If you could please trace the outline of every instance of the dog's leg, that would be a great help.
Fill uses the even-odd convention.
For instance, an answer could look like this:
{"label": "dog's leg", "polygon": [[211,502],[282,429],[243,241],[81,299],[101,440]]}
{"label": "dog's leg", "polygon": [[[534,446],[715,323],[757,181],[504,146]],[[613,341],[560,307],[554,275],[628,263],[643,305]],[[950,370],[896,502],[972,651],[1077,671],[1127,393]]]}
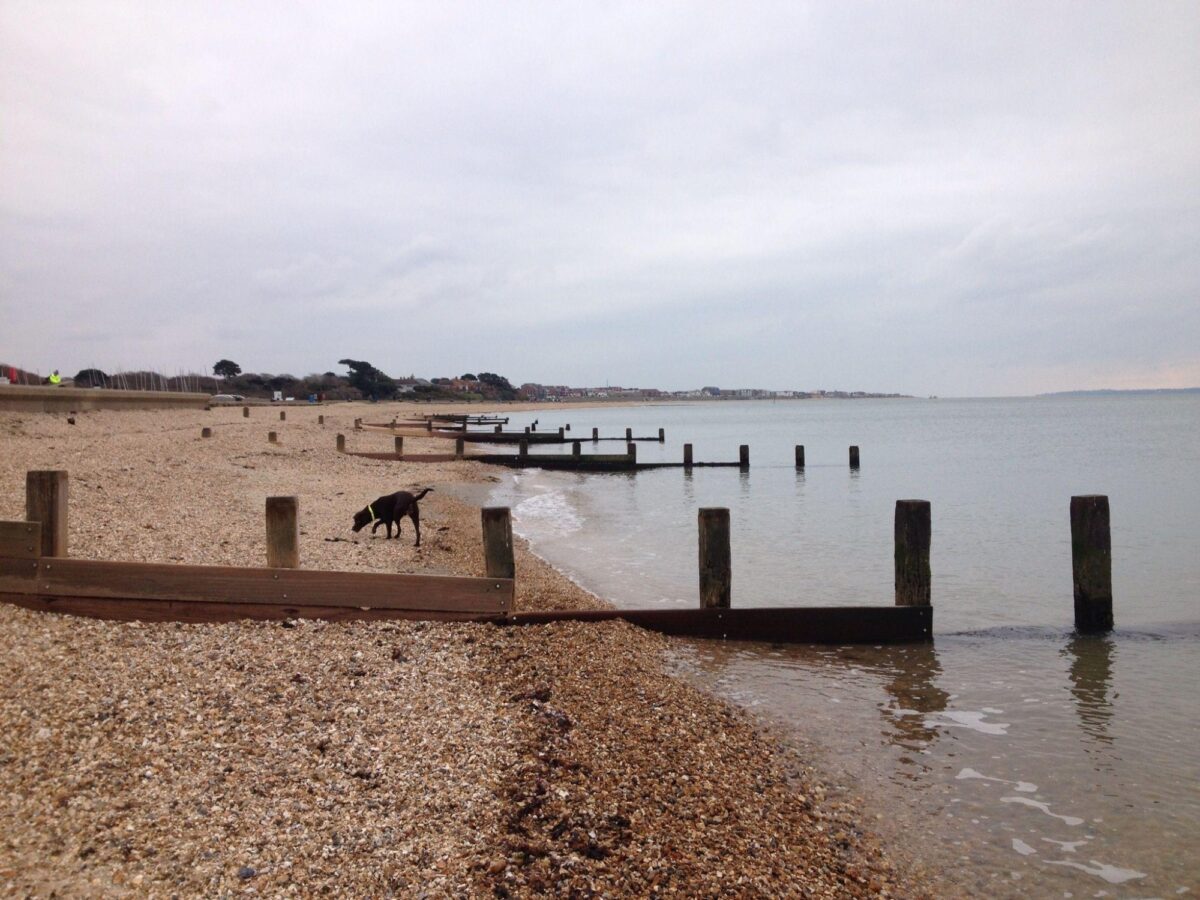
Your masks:
{"label": "dog's leg", "polygon": [[[372,536],[375,534],[379,526],[385,522],[380,519],[376,519],[373,524],[371,531]],[[390,537],[390,528],[389,526],[388,536]]]}
{"label": "dog's leg", "polygon": [[416,541],[414,546],[419,547],[420,545],[420,533],[419,510],[417,503],[413,502],[408,512],[409,517],[413,522],[416,533]]}

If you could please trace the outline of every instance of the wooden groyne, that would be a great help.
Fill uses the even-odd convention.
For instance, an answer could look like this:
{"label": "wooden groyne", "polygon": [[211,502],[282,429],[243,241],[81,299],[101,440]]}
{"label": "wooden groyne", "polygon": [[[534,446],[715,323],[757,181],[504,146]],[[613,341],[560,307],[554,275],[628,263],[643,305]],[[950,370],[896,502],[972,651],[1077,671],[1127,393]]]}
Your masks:
{"label": "wooden groyne", "polygon": [[[486,576],[472,577],[315,571],[302,569],[299,548],[299,497],[267,497],[265,508],[267,563],[266,568],[96,561],[68,556],[68,474],[64,471],[30,471],[26,477],[26,521],[0,522],[0,600],[36,610],[122,620],[212,622],[243,618],[274,619],[301,617],[331,619],[420,618],[531,625],[564,620],[591,622],[619,619],[666,634],[762,641],[827,643],[927,641],[932,637],[932,605],[930,585],[930,503],[922,500],[896,501],[894,606],[736,608],[728,508],[701,508],[697,515],[699,595],[697,608],[526,612],[514,610],[515,571],[510,512],[506,507],[481,510]],[[1081,633],[1112,629],[1111,569],[1106,497],[1072,497],[1076,626]]]}

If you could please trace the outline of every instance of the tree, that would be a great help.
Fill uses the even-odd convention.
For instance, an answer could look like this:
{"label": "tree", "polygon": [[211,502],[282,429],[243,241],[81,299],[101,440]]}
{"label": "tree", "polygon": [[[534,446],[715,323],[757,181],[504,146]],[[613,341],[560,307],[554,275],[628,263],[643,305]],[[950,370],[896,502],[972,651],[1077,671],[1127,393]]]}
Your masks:
{"label": "tree", "polygon": [[367,362],[348,358],[339,360],[339,364],[349,367],[350,371],[348,377],[350,384],[361,392],[364,397],[380,399],[393,397],[397,390],[395,382],[388,376]]}
{"label": "tree", "polygon": [[478,381],[485,386],[501,400],[513,400],[517,398],[517,392],[506,378],[497,374],[488,372],[481,372],[478,376]]}
{"label": "tree", "polygon": [[460,380],[467,381],[479,381],[475,374],[470,373],[466,373],[462,375]]}
{"label": "tree", "polygon": [[109,380],[109,376],[102,371],[94,368],[88,368],[77,373],[73,379],[75,386],[88,388],[95,387],[107,387]]}
{"label": "tree", "polygon": [[242,370],[238,364],[228,359],[220,359],[213,367],[213,371],[214,375],[224,378],[231,378],[241,374]]}

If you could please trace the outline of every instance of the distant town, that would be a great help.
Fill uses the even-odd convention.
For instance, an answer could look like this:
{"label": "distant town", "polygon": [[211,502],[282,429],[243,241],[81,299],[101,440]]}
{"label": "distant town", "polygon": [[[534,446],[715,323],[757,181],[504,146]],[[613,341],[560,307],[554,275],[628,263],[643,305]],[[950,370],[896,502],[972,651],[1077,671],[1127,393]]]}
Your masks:
{"label": "distant town", "polygon": [[707,386],[694,390],[666,391],[655,388],[629,388],[612,386],[579,388],[562,385],[545,385],[534,383],[523,383],[518,390],[523,399],[552,402],[557,401],[596,400],[713,400],[835,399],[899,398],[907,395],[891,393],[828,391],[773,390],[758,388],[726,388]]}

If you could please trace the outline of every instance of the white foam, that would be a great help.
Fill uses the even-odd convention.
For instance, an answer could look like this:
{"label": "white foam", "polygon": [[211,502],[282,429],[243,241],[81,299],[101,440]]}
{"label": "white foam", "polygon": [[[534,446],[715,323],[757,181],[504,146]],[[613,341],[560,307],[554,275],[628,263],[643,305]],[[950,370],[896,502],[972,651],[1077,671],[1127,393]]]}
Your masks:
{"label": "white foam", "polygon": [[584,521],[571,504],[564,491],[550,491],[527,498],[519,503],[512,512],[518,520],[548,525],[558,534],[569,534],[582,529]]}
{"label": "white foam", "polygon": [[1076,848],[1089,843],[1090,839],[1086,839],[1077,841],[1063,841],[1042,837],[1043,841],[1056,845],[1064,852],[1075,852]]}
{"label": "white foam", "polygon": [[1122,884],[1128,881],[1146,877],[1146,873],[1142,873],[1135,870],[1122,868],[1105,864],[1095,860],[1091,860],[1091,866],[1067,860],[1060,860],[1056,861],[1050,860],[1047,864],[1068,866],[1099,877],[1111,884]]}
{"label": "white foam", "polygon": [[1048,804],[1025,797],[1003,797],[1000,802],[1009,803],[1015,803],[1038,809],[1047,815],[1062,820],[1065,824],[1074,826],[1082,824],[1084,820],[1081,818],[1059,814],[1050,811]]}
{"label": "white foam", "polygon": [[1037,851],[1032,847],[1020,839],[1014,838],[1012,840],[1012,846],[1014,850],[1022,856],[1026,856],[1036,854]]}
{"label": "white foam", "polygon": [[956,780],[976,779],[1000,783],[1014,786],[1016,791],[1023,793],[1033,793],[1037,791],[1037,784],[1020,781],[1011,781],[995,777],[987,776],[971,768],[963,768],[956,777]]}
{"label": "white foam", "polygon": [[[946,710],[926,717],[926,724],[932,727],[938,726],[967,728],[981,733],[995,735],[1006,735],[1011,723],[993,723],[982,721],[987,713],[980,711],[960,711]],[[950,721],[938,721],[938,716]]]}

